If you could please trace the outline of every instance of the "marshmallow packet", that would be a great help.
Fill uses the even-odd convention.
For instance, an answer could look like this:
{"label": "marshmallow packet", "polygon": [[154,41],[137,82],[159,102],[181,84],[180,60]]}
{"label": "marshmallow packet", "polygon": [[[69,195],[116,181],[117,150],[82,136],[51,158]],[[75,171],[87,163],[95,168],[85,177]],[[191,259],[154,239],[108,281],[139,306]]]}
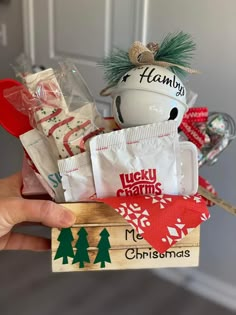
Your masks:
{"label": "marshmallow packet", "polygon": [[91,161],[90,156],[88,152],[84,152],[69,158],[60,160],[58,161],[58,165],[61,177],[62,185],[64,190],[65,202],[74,202],[84,200],[88,200],[95,199],[96,195],[93,177]]}
{"label": "marshmallow packet", "polygon": [[170,195],[195,194],[198,186],[198,179],[197,152],[195,146],[189,142],[180,143],[178,139],[177,126],[176,121],[167,121],[167,122],[129,128],[116,131],[94,137],[90,142],[91,157],[96,191],[98,198],[114,196],[153,195],[172,194]]}

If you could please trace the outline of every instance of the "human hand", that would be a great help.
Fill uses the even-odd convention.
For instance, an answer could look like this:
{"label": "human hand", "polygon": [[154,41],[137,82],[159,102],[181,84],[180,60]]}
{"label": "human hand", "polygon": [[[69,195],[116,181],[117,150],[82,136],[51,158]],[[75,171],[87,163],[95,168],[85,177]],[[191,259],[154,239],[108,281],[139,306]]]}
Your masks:
{"label": "human hand", "polygon": [[0,250],[7,249],[13,249],[44,250],[50,248],[50,240],[38,237],[11,232],[12,228],[17,224],[24,222],[38,222],[50,227],[55,227],[62,228],[72,226],[76,218],[72,212],[61,206],[51,201],[45,200],[29,200],[22,198],[21,193],[22,179],[21,174],[16,174],[4,179],[0,179]]}

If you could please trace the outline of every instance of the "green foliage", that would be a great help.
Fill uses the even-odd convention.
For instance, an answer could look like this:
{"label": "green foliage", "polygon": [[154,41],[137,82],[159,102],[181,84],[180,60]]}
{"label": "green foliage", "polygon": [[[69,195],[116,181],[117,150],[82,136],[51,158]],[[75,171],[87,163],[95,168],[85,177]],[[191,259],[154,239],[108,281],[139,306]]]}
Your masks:
{"label": "green foliage", "polygon": [[63,258],[63,264],[68,264],[68,257],[74,258],[74,254],[72,244],[71,244],[74,239],[70,228],[63,228],[61,231],[57,240],[61,243],[60,244],[55,255],[54,260],[61,258]]}
{"label": "green foliage", "polygon": [[[176,64],[182,66],[186,67],[190,67],[190,62],[193,56],[193,53],[196,48],[196,44],[193,41],[191,35],[188,34],[181,31],[181,32],[173,34],[171,33],[166,36],[161,43],[159,49],[153,58],[157,61],[164,61]],[[170,67],[171,71],[172,71],[178,75],[182,75],[183,76],[186,72],[180,68],[174,67]]]}
{"label": "green foliage", "polygon": [[[182,66],[186,67],[190,67],[190,62],[194,51],[196,46],[192,39],[191,35],[190,35],[181,31],[177,33],[170,33],[166,35],[159,46],[159,51],[155,54],[154,59],[157,61],[163,61],[173,63]],[[124,74],[136,66],[130,62],[128,52],[120,49],[115,49],[111,54],[104,58],[99,65],[104,67],[104,78],[109,86],[115,86],[121,78]],[[186,75],[186,72],[178,67],[173,66],[169,68],[178,76],[182,77]]]}
{"label": "green foliage", "polygon": [[88,241],[87,240],[87,236],[88,234],[85,228],[82,227],[78,232],[77,235],[79,236],[78,241],[77,241],[75,246],[77,249],[75,256],[72,263],[74,264],[78,262],[79,262],[79,268],[84,268],[84,262],[88,262],[89,263],[90,261],[87,249],[88,249],[89,245]]}
{"label": "green foliage", "polygon": [[117,84],[120,79],[124,74],[130,70],[135,67],[130,61],[129,58],[128,52],[125,51],[120,49],[115,49],[110,55],[104,58],[100,64],[100,65],[104,67],[104,78],[107,83],[112,86]]}

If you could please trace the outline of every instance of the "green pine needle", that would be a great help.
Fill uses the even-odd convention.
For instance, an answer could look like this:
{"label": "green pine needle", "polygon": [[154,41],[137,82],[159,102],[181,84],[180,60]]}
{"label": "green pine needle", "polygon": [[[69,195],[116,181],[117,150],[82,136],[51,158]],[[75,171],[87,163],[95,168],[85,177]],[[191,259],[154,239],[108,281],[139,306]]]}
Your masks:
{"label": "green pine needle", "polygon": [[[166,36],[161,43],[158,51],[155,55],[155,60],[160,61],[164,61],[172,63],[186,67],[190,67],[190,62],[193,56],[196,45],[193,41],[191,35],[187,34],[182,31],[174,34],[171,33]],[[181,76],[187,75],[185,71],[179,68],[173,66],[169,68],[173,71],[176,75]]]}
{"label": "green pine needle", "polygon": [[117,84],[120,79],[124,74],[136,66],[134,65],[130,62],[128,52],[124,51],[120,49],[115,49],[109,56],[105,57],[99,65],[103,66],[105,69],[104,74],[104,78],[107,83],[112,86]]}
{"label": "green pine needle", "polygon": [[[170,33],[164,38],[159,46],[159,51],[155,54],[154,59],[157,61],[163,61],[173,63],[182,66],[186,67],[190,67],[190,62],[193,56],[194,51],[196,48],[196,46],[192,39],[191,35],[190,35],[181,31],[177,33]],[[99,64],[99,65],[104,67],[104,78],[109,86],[115,86],[123,75],[127,72],[136,67],[130,62],[128,52],[120,49],[115,49],[111,54],[104,58]],[[186,74],[186,72],[178,67],[173,66],[169,69],[178,76],[183,78]]]}

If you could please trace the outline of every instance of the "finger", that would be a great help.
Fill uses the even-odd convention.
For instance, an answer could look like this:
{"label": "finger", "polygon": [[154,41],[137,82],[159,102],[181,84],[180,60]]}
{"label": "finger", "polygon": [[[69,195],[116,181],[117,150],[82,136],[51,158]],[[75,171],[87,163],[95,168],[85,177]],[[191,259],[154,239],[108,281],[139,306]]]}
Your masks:
{"label": "finger", "polygon": [[11,227],[17,224],[25,221],[34,222],[39,222],[47,226],[52,227],[68,227],[74,224],[76,219],[75,214],[71,211],[51,201],[45,200],[28,200],[21,198],[8,198],[1,201],[1,213],[0,222],[5,219],[5,226]]}
{"label": "finger", "polygon": [[51,244],[50,240],[39,237],[22,234],[16,233],[9,233],[8,235],[0,239],[0,249],[9,250],[28,250],[39,251],[48,250],[51,248]]}

